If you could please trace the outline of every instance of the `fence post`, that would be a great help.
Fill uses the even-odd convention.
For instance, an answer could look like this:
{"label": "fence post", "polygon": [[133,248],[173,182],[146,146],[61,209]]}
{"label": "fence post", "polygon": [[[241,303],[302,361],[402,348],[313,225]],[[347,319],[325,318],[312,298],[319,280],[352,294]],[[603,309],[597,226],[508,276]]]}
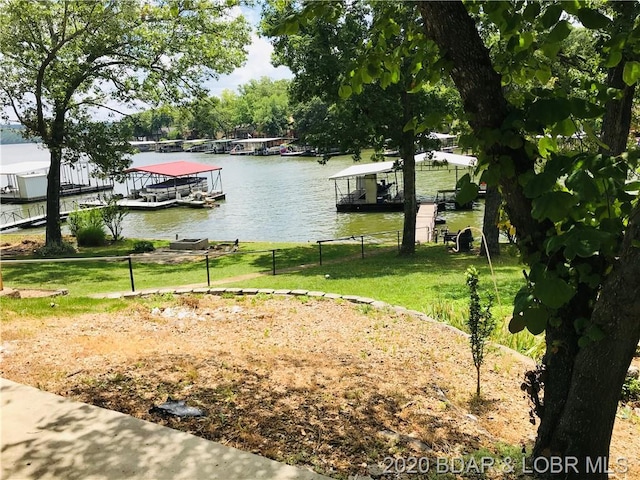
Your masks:
{"label": "fence post", "polygon": [[276,273],[276,251],[274,248],[272,251],[272,273],[275,277]]}
{"label": "fence post", "polygon": [[132,263],[132,259],[130,255],[128,258],[128,263],[129,267],[130,277],[132,292],[135,292],[134,278],[133,274]]}
{"label": "fence post", "polygon": [[319,251],[319,263],[321,267],[322,265],[322,242],[320,241],[318,241]]}
{"label": "fence post", "polygon": [[210,271],[209,258],[208,251],[205,255],[206,261],[207,280],[207,286],[210,287]]}
{"label": "fence post", "polygon": [[402,250],[401,249],[401,243],[400,232],[398,229],[397,234],[397,241],[398,251]]}
{"label": "fence post", "polygon": [[361,235],[361,256],[364,260],[364,237],[365,236]]}

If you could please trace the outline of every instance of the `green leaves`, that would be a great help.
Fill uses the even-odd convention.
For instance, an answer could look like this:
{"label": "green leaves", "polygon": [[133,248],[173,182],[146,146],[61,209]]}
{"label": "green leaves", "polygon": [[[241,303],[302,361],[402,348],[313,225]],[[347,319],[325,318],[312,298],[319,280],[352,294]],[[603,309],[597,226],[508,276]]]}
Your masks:
{"label": "green leaves", "polygon": [[524,192],[527,197],[534,199],[553,189],[557,182],[557,176],[548,171],[544,171],[537,175],[533,175],[524,186]]}
{"label": "green leaves", "polygon": [[575,288],[567,283],[565,280],[559,277],[552,271],[545,270],[538,281],[534,284],[533,294],[539,299],[541,303],[553,309],[558,309],[571,300],[575,293]]}
{"label": "green leaves", "polygon": [[532,334],[536,335],[544,331],[550,319],[555,318],[557,310],[570,302],[576,292],[575,287],[566,280],[560,277],[556,272],[537,265],[532,270],[529,280],[529,284],[521,289],[516,295],[514,302],[514,312],[508,328],[513,334],[527,328]]}
{"label": "green leaves", "polygon": [[[545,231],[544,249],[528,258],[530,269],[527,285],[516,295],[513,318],[508,326],[513,333],[525,329],[539,334],[550,325],[554,326],[564,318],[564,309],[570,305],[578,291],[583,295],[596,295],[614,260],[618,254],[633,198],[626,194],[628,174],[638,164],[632,154],[626,153],[617,157],[588,153],[560,155],[551,151],[537,173],[529,172],[518,177],[524,193],[532,201],[532,217],[542,222],[550,220],[554,225]],[[585,347],[603,337],[604,333],[585,318],[575,329],[580,334],[579,346]]]}
{"label": "green leaves", "polygon": [[640,78],[640,62],[636,61],[630,61],[625,64],[623,71],[623,80],[626,84],[630,86],[635,84]]}
{"label": "green leaves", "polygon": [[583,334],[578,340],[578,344],[580,348],[585,348],[590,344],[598,341],[604,338],[606,334],[602,330],[601,328],[596,325],[590,324],[592,325],[588,325]]}
{"label": "green leaves", "polygon": [[527,309],[519,315],[513,317],[509,325],[509,329],[512,333],[516,333],[522,330],[526,327],[533,335],[537,335],[543,332],[545,329],[549,318],[548,313],[543,307],[533,307]]}
{"label": "green leaves", "polygon": [[538,141],[538,150],[541,156],[548,157],[550,153],[558,151],[558,145],[556,139],[546,136],[542,136]]}
{"label": "green leaves", "polygon": [[300,24],[298,19],[293,15],[286,18],[281,24],[276,27],[275,34],[280,35],[292,35],[297,34],[300,28]]}
{"label": "green leaves", "polygon": [[472,182],[469,174],[465,174],[464,176],[460,178],[457,184],[456,202],[461,205],[465,204],[472,201],[477,198],[479,189],[478,185]]}
{"label": "green leaves", "polygon": [[599,29],[607,27],[611,23],[610,19],[601,13],[596,10],[589,8],[580,8],[576,13],[578,18],[584,27],[591,29]]}
{"label": "green leaves", "polygon": [[613,50],[610,54],[606,61],[604,66],[607,68],[611,68],[614,67],[619,64],[623,57],[622,52],[618,50]]}
{"label": "green leaves", "polygon": [[340,98],[344,100],[348,99],[351,96],[353,92],[352,87],[349,85],[342,85],[339,87],[339,91],[338,93]]}
{"label": "green leaves", "polygon": [[541,11],[541,4],[538,2],[534,2],[527,4],[522,15],[523,19],[529,22],[533,22],[537,18]]}
{"label": "green leaves", "polygon": [[600,195],[603,193],[599,187],[594,177],[587,171],[583,169],[579,169],[574,172],[566,179],[565,184],[568,188],[579,194],[581,200],[592,201],[599,199]]}
{"label": "green leaves", "polygon": [[568,217],[572,209],[577,203],[577,199],[571,193],[564,191],[550,191],[533,200],[532,216],[534,219],[541,220],[547,218],[553,222],[558,222]]}
{"label": "green leaves", "polygon": [[561,42],[568,37],[571,32],[571,28],[570,24],[567,20],[563,20],[558,22],[549,34],[547,38],[547,42],[552,44]]}
{"label": "green leaves", "polygon": [[531,104],[527,113],[527,119],[537,121],[544,125],[550,125],[564,120],[570,116],[572,112],[570,103],[568,99],[560,97],[553,98],[542,98],[538,99]]}
{"label": "green leaves", "polygon": [[540,20],[541,26],[546,29],[551,28],[559,19],[563,11],[562,5],[558,4],[550,4],[546,9]]}
{"label": "green leaves", "polygon": [[514,300],[514,313],[509,324],[509,331],[515,334],[527,328],[532,334],[536,335],[541,333],[545,330],[549,316],[549,311],[536,299],[531,290],[531,286],[524,286],[518,292]]}
{"label": "green leaves", "polygon": [[611,235],[596,228],[580,225],[570,230],[564,237],[565,250],[564,254],[567,259],[572,260],[576,257],[587,258],[591,257],[599,253],[604,244],[612,239]]}

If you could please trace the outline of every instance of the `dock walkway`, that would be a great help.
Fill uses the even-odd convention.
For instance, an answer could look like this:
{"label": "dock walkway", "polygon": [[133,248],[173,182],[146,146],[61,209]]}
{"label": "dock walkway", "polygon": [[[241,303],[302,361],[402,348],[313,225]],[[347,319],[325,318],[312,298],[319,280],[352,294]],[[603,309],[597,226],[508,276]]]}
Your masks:
{"label": "dock walkway", "polygon": [[[34,215],[23,217],[18,212],[3,212],[0,221],[0,231],[2,231],[19,228],[37,227],[46,224],[46,209],[42,206],[37,208],[38,213]],[[61,211],[59,217],[61,221],[66,220],[69,215],[77,209]],[[92,209],[103,208],[102,206],[94,206],[92,207],[84,208],[81,210],[88,210]]]}
{"label": "dock walkway", "polygon": [[434,202],[424,202],[420,204],[416,220],[416,242],[425,243],[431,242],[436,240],[435,233],[435,229],[437,213],[437,204]]}

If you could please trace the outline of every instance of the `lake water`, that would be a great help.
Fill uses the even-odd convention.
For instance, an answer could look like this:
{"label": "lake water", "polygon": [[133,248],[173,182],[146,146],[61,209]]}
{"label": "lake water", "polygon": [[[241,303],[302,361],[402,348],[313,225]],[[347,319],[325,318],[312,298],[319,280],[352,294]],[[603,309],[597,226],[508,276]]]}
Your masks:
{"label": "lake water", "polygon": [[[187,160],[222,167],[222,185],[227,199],[216,209],[193,209],[182,207],[153,211],[131,211],[123,223],[123,236],[134,238],[170,239],[181,238],[207,238],[214,241],[227,241],[231,240],[252,241],[313,242],[320,240],[392,230],[402,230],[403,213],[336,213],[334,183],[329,176],[353,164],[350,156],[334,157],[325,165],[320,165],[315,158],[268,156],[238,156],[195,153],[162,153],[148,152],[134,155],[132,165],[137,166],[180,160]],[[419,171],[416,178],[418,195],[434,196],[438,189],[452,189],[455,183],[456,174],[454,170],[443,169],[436,171]],[[16,162],[48,159],[48,152],[34,144],[0,145],[0,163],[7,164]],[[481,227],[483,203],[479,203],[472,211],[446,211],[444,217],[448,228],[455,231],[469,225]],[[3,211],[27,208],[23,206],[3,204]],[[126,193],[126,185],[120,184],[115,187],[115,193]],[[44,231],[42,228],[29,231]]]}

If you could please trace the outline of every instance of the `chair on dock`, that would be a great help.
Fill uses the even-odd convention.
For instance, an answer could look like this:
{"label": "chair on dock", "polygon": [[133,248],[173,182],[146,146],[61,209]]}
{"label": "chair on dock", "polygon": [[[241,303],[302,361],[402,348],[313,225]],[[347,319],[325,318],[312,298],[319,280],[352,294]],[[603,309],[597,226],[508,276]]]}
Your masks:
{"label": "chair on dock", "polygon": [[474,239],[470,230],[466,228],[464,231],[460,231],[459,229],[457,233],[451,233],[447,231],[448,230],[443,231],[443,241],[446,246],[450,241],[457,245],[458,249],[456,250],[454,246],[454,251],[457,252],[463,251],[467,252],[471,250],[472,243]]}

